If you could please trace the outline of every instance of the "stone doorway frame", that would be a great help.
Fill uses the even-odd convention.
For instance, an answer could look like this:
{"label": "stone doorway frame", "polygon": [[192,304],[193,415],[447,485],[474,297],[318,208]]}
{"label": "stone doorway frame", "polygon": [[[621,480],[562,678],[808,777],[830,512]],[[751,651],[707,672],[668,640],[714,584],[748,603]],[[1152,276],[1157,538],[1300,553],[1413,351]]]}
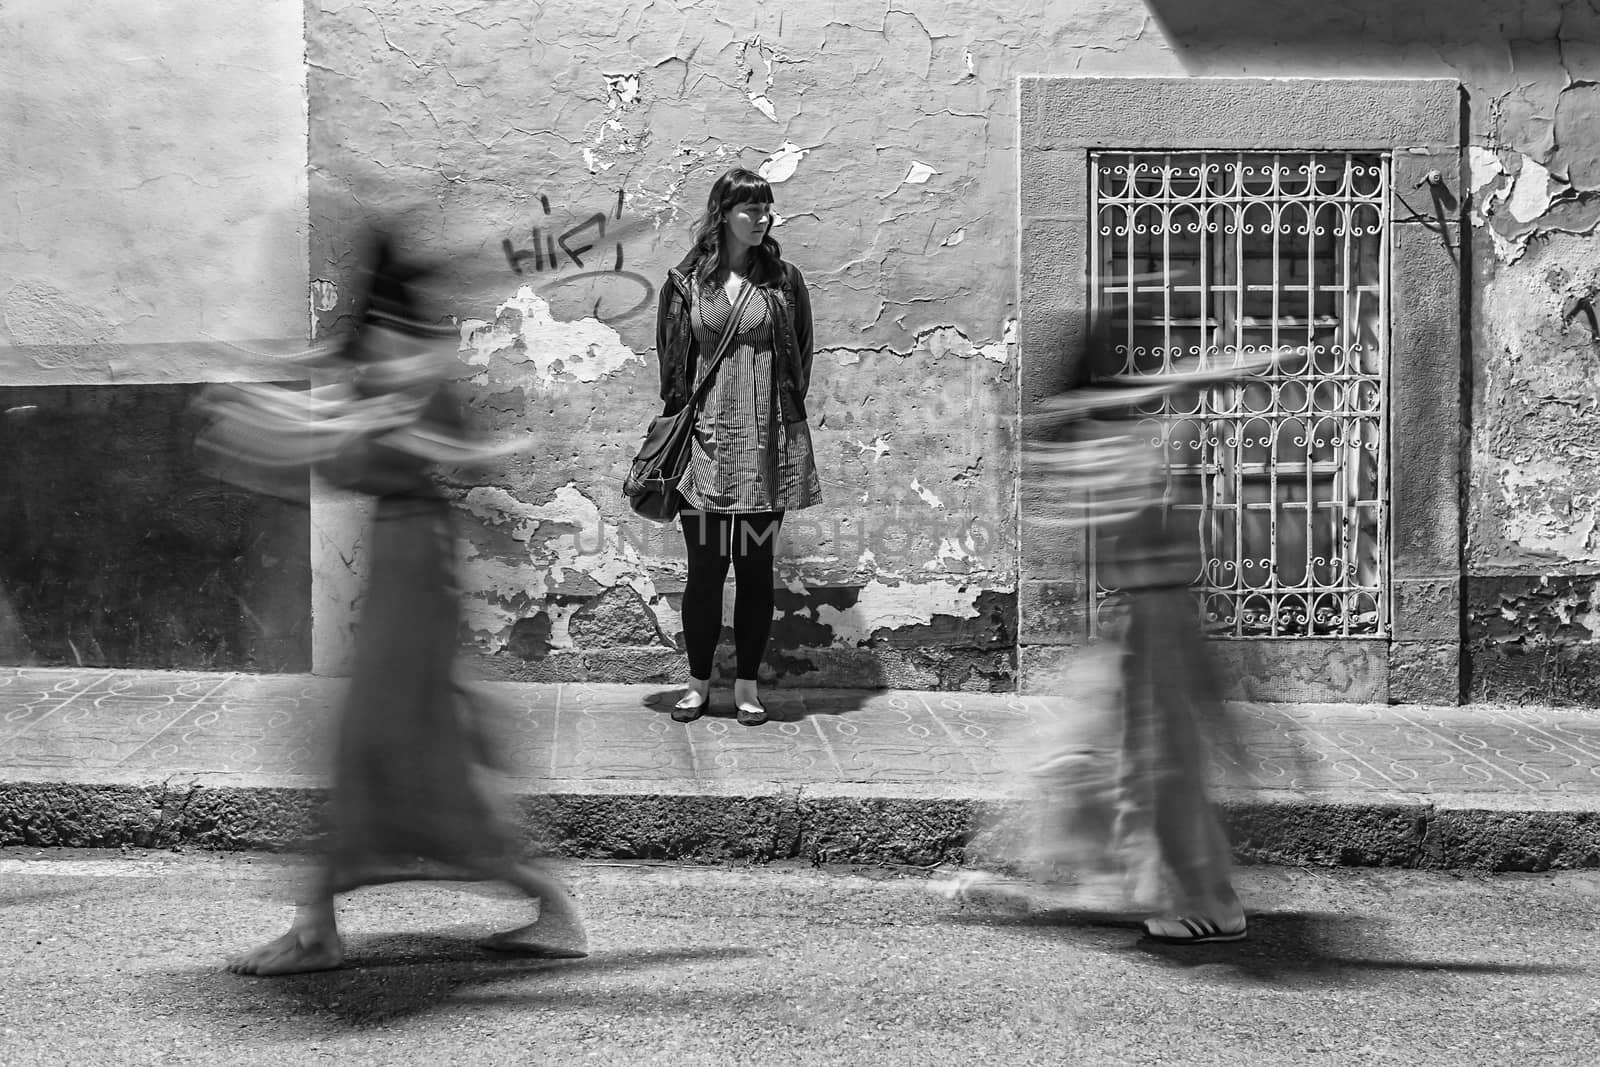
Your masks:
{"label": "stone doorway frame", "polygon": [[[1090,151],[1197,150],[1295,152],[1357,151],[1392,153],[1389,364],[1390,632],[1384,639],[1238,639],[1214,642],[1236,699],[1457,704],[1462,695],[1462,461],[1465,373],[1463,264],[1470,261],[1464,246],[1463,97],[1455,79],[1170,78],[1042,76],[1019,78],[1019,415],[1076,380],[1086,337]],[[1022,691],[1047,691],[1066,652],[1088,640],[1085,538],[1046,523],[1052,506],[1019,463],[1018,679]]]}

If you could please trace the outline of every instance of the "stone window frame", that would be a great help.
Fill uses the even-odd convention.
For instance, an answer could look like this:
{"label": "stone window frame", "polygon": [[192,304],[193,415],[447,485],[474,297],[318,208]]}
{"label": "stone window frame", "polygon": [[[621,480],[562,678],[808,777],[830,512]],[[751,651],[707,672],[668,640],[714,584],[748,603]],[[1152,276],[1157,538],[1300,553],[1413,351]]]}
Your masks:
{"label": "stone window frame", "polygon": [[[1289,701],[1458,703],[1462,692],[1463,301],[1463,105],[1460,83],[1453,79],[1194,78],[1030,76],[1019,79],[1019,416],[1076,379],[1086,338],[1090,151],[1371,152],[1391,155],[1389,401],[1389,633],[1386,638],[1245,638],[1214,642],[1233,698]],[[1085,537],[1047,522],[1053,507],[1022,465],[1018,497],[1018,678],[1022,691],[1047,690],[1074,648],[1086,642],[1089,601]]]}

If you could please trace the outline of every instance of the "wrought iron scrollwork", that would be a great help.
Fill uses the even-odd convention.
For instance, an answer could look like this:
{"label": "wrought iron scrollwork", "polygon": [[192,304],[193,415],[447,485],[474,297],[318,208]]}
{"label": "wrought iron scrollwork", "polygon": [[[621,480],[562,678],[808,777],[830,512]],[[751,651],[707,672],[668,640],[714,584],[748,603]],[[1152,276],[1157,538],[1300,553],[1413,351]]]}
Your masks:
{"label": "wrought iron scrollwork", "polygon": [[[1281,353],[1272,370],[1251,379],[1161,397],[1140,407],[1152,443],[1164,448],[1167,504],[1197,526],[1203,561],[1195,580],[1209,631],[1223,637],[1378,637],[1386,633],[1386,387],[1390,159],[1385,155],[1348,153],[1099,153],[1092,154],[1094,194],[1090,291],[1094,321],[1110,323],[1104,342],[1120,375],[1152,375],[1241,364],[1268,351]],[[1094,573],[1095,619],[1106,622],[1116,610],[1117,591]]]}

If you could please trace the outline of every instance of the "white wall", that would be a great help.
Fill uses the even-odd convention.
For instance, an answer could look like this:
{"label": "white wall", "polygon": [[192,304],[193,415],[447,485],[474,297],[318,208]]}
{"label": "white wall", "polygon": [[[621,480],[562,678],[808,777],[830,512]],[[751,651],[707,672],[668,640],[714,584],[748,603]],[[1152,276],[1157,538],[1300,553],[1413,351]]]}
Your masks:
{"label": "white wall", "polygon": [[11,0],[0,7],[0,38],[6,41],[0,75],[0,333],[0,384],[193,381],[254,375],[229,366],[235,355],[213,338],[281,351],[304,345],[309,321],[306,274],[306,110],[302,6],[282,0],[149,0],[109,4],[75,0]]}

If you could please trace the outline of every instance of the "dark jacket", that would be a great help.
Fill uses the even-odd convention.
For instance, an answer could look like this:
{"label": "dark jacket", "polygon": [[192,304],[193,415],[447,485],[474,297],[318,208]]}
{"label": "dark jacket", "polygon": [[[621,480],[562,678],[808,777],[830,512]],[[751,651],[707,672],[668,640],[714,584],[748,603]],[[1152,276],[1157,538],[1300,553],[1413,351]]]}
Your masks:
{"label": "dark jacket", "polygon": [[[807,289],[799,269],[785,261],[782,281],[776,286],[758,288],[757,295],[766,299],[773,327],[776,388],[782,421],[786,424],[806,421],[805,399],[808,389],[812,363],[812,316]],[[693,252],[669,272],[658,297],[657,350],[665,415],[680,410],[687,402],[696,380],[700,355],[690,317],[691,281],[696,258]]]}

